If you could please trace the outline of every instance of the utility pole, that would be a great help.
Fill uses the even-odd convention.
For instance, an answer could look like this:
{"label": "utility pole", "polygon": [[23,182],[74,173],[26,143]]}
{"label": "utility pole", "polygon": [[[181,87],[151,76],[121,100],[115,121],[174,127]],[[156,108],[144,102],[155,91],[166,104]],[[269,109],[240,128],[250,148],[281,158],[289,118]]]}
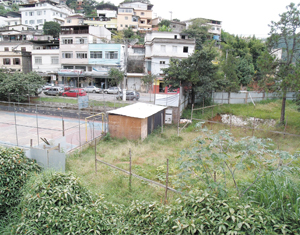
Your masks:
{"label": "utility pole", "polygon": [[124,57],[124,67],[125,65],[124,72],[123,87],[122,93],[123,91],[123,101],[126,101],[126,88],[127,72],[128,52],[128,39],[125,39]]}

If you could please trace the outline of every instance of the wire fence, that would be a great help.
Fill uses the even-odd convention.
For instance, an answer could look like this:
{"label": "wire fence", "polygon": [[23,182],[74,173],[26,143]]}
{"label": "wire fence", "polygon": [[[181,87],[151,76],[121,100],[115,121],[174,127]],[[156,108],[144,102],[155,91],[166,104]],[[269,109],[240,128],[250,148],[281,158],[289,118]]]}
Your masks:
{"label": "wire fence", "polygon": [[45,144],[43,140],[53,143],[59,140],[65,142],[64,146],[64,150],[68,152],[72,149],[76,148],[100,136],[108,131],[108,124],[106,111],[102,112],[100,111],[106,108],[99,106],[95,107],[92,102],[89,102],[87,108],[80,110],[76,104],[69,105],[63,104],[48,105],[44,104],[5,102],[1,101],[0,104],[0,129],[2,133],[0,137],[0,144],[10,146],[16,146],[26,148],[30,147],[30,138],[34,147],[41,147]]}

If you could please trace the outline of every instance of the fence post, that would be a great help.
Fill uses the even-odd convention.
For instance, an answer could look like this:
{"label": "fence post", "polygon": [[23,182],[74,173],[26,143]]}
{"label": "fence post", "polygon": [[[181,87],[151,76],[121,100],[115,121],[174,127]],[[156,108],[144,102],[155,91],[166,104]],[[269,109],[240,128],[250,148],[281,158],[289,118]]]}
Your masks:
{"label": "fence post", "polygon": [[252,131],[252,138],[254,136],[254,132],[256,119],[254,116],[254,119]]}
{"label": "fence post", "polygon": [[36,120],[37,128],[37,132],[38,146],[39,144],[39,133],[38,120],[38,113],[37,104],[36,106]]}
{"label": "fence post", "polygon": [[163,133],[163,113],[161,113],[161,133]]}
{"label": "fence post", "polygon": [[62,120],[62,135],[65,136],[65,131],[64,124],[64,120]]}
{"label": "fence post", "polygon": [[129,164],[130,164],[129,167],[129,173],[130,171],[129,178],[129,189],[131,192],[132,178],[132,164],[131,153],[131,149],[129,149],[129,161],[130,159]]}
{"label": "fence post", "polygon": [[228,92],[228,104],[230,104],[230,92]]}
{"label": "fence post", "polygon": [[95,147],[94,145],[95,151],[95,174],[97,174],[97,146],[96,139],[94,139],[94,143]]}
{"label": "fence post", "polygon": [[192,104],[191,117],[191,122],[192,120],[193,114],[194,104]]}
{"label": "fence post", "polygon": [[245,104],[248,104],[248,90],[246,93]]}
{"label": "fence post", "polygon": [[79,150],[81,155],[81,134],[80,131],[81,133],[80,127],[80,123],[81,125],[80,120],[80,109],[78,114],[79,126],[79,148],[80,146]]}
{"label": "fence post", "polygon": [[18,137],[17,126],[16,115],[15,102],[14,104],[14,112],[15,126],[16,137],[17,145],[18,147]]}
{"label": "fence post", "polygon": [[288,121],[288,117],[287,115],[286,120],[284,131],[284,135],[283,138],[285,138],[286,130]]}
{"label": "fence post", "polygon": [[167,159],[167,166],[166,179],[166,183],[165,198],[165,203],[164,204],[168,203],[167,202],[167,198],[168,186],[168,181],[169,167],[169,159]]}
{"label": "fence post", "polygon": [[30,140],[30,145],[31,149],[33,145],[33,140],[31,138]]}

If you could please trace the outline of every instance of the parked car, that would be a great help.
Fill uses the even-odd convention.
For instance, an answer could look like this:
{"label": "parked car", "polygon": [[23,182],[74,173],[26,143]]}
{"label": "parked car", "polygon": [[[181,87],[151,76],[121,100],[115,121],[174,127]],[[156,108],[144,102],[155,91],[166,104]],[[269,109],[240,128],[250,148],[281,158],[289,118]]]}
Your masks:
{"label": "parked car", "polygon": [[[126,100],[137,100],[141,97],[140,96],[139,92],[133,91],[126,91]],[[123,94],[121,93],[116,97],[118,100],[122,100],[123,98]]]}
{"label": "parked car", "polygon": [[52,87],[49,89],[44,91],[44,94],[47,95],[59,96],[62,95],[63,91],[64,93],[64,89],[60,87]]}
{"label": "parked car", "polygon": [[62,93],[62,96],[67,97],[75,97],[82,96],[86,96],[87,94],[85,90],[81,88],[73,88],[68,91]]}
{"label": "parked car", "polygon": [[65,90],[63,91],[66,91],[70,90],[70,86],[62,84],[57,85]]}
{"label": "parked car", "polygon": [[119,87],[111,87],[109,88],[104,90],[104,93],[109,94],[117,94],[122,91],[121,90]]}
{"label": "parked car", "polygon": [[45,90],[48,90],[54,86],[54,84],[47,83],[49,84],[45,84],[42,88],[43,92]]}
{"label": "parked car", "polygon": [[103,91],[104,90],[95,86],[89,86],[83,89],[87,92],[98,93],[102,93]]}

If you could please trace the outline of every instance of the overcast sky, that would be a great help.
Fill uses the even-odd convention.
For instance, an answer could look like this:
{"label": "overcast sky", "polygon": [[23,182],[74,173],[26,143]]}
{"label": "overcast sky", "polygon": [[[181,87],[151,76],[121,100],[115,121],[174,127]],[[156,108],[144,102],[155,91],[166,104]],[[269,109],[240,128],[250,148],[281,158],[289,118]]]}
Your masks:
{"label": "overcast sky", "polygon": [[[232,34],[249,36],[250,35],[256,35],[257,38],[266,37],[270,31],[268,25],[272,21],[279,21],[279,15],[287,10],[284,8],[292,2],[299,3],[291,0],[253,0],[249,1],[241,0],[206,0],[202,1],[196,0],[149,0],[154,5],[153,10],[153,17],[160,16],[167,19],[171,19],[171,15],[170,11],[172,11],[172,18],[179,18],[181,21],[190,19],[200,17],[222,21],[222,29]],[[109,0],[116,5],[123,1],[117,0]]]}

